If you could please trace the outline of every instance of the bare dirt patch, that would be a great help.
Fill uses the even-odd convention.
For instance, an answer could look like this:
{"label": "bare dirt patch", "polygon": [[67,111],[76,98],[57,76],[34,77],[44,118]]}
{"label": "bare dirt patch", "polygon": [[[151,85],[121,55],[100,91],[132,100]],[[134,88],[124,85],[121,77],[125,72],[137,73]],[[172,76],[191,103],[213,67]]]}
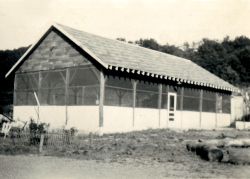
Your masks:
{"label": "bare dirt patch", "polygon": [[39,178],[39,176],[45,176],[42,178],[80,178],[84,176],[88,178],[247,178],[250,174],[250,166],[246,165],[233,165],[227,162],[228,158],[227,149],[222,149],[224,156],[222,162],[209,162],[201,159],[193,153],[187,151],[185,144],[186,140],[211,139],[228,137],[237,138],[249,138],[250,132],[233,130],[227,131],[186,131],[162,129],[163,130],[148,130],[137,132],[99,136],[94,136],[93,143],[91,147],[88,140],[85,145],[80,146],[76,149],[70,150],[61,147],[57,147],[52,150],[46,150],[41,154],[38,153],[38,148],[27,146],[15,146],[11,145],[13,139],[8,139],[4,141],[0,138],[1,145],[0,150],[0,154],[11,155],[19,155],[17,156],[1,156],[1,163],[3,163],[6,170],[0,169],[1,174],[8,175],[9,171],[18,170],[19,176],[25,176],[22,178]]}

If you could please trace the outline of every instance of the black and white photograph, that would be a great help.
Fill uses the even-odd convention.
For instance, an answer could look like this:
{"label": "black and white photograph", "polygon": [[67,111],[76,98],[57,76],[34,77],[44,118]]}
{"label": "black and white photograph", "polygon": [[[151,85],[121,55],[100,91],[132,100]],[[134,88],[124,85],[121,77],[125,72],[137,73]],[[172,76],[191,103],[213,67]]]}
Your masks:
{"label": "black and white photograph", "polygon": [[188,179],[205,178],[238,178],[250,178],[250,0],[0,0],[0,179],[154,179],[183,178]]}

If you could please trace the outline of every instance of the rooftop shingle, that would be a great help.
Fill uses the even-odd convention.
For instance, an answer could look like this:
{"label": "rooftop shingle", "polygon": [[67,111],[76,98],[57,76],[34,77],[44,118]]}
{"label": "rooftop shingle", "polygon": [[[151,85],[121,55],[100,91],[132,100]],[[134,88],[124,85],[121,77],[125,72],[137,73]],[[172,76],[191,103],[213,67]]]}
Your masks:
{"label": "rooftop shingle", "polygon": [[196,82],[200,82],[231,88],[235,88],[234,86],[223,80],[211,73],[189,60],[171,55],[157,51],[130,44],[116,40],[106,38],[95,35],[83,31],[77,30],[60,24],[56,24],[61,28],[69,34],[78,41],[86,48],[96,55],[100,60],[108,65],[115,66],[148,72],[160,75],[169,76],[176,78],[195,81]]}

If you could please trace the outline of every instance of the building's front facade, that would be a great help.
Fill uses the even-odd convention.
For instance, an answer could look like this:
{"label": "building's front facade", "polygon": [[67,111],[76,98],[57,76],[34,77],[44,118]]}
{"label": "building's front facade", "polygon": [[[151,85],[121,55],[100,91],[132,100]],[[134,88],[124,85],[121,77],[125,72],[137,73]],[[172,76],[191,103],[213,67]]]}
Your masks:
{"label": "building's front facade", "polygon": [[231,94],[236,88],[188,60],[180,58],[121,42],[100,37],[57,24],[53,24],[44,34],[23,56],[8,73],[7,76],[15,72],[14,99],[14,119],[26,120],[37,119],[51,124],[51,128],[61,128],[65,123],[69,127],[75,127],[82,132],[95,132],[99,133],[122,132],[152,128],[211,128],[229,126],[231,122],[230,111]]}

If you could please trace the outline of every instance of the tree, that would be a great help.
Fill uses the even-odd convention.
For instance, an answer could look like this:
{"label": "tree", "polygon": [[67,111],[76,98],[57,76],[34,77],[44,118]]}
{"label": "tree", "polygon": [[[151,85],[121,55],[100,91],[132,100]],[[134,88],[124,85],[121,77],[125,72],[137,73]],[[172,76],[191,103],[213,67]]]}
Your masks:
{"label": "tree", "polygon": [[15,74],[11,74],[8,78],[5,78],[5,75],[12,67],[17,61],[26,51],[29,47],[20,47],[20,48],[12,50],[10,50],[0,51],[0,97],[0,114],[5,115],[3,116],[8,116],[12,113],[13,95],[14,75]]}

